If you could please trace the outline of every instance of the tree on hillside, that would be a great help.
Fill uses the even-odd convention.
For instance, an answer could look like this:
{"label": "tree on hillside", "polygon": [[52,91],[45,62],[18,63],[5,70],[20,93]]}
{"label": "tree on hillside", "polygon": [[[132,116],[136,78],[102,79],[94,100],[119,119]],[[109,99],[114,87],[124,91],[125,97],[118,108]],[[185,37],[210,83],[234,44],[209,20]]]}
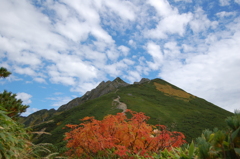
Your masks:
{"label": "tree on hillside", "polygon": [[[10,92],[7,92],[5,89],[4,92],[0,93],[0,104],[8,113],[7,115],[12,118],[15,119],[22,113],[26,111],[26,110],[29,106],[27,105],[23,105],[22,103],[24,102],[20,99],[17,99],[16,96],[17,95]],[[11,73],[5,68],[1,67],[0,70],[0,78],[4,78],[8,77]]]}
{"label": "tree on hillside", "polygon": [[[21,124],[16,120],[19,115],[26,110],[29,106],[22,104],[22,100],[16,98],[16,94],[13,94],[4,90],[4,92],[0,93],[0,159],[26,159],[47,158],[51,158],[55,157],[58,153],[54,153],[49,149],[53,146],[50,144],[44,143],[36,145],[31,142],[32,131],[28,128],[25,128],[23,124]],[[7,71],[7,69],[0,67],[0,78],[4,78],[8,77],[11,73]],[[34,132],[37,133],[39,132]]]}
{"label": "tree on hillside", "polygon": [[18,117],[21,113],[25,112],[28,107],[30,106],[27,105],[23,105],[22,103],[24,102],[20,99],[17,99],[16,96],[17,95],[10,92],[7,92],[5,89],[4,92],[0,93],[0,103],[6,110],[9,114],[8,115],[9,117],[14,118]]}
{"label": "tree on hillside", "polygon": [[31,149],[28,141],[30,137],[26,130],[22,125],[15,121],[7,115],[8,113],[2,106],[0,103],[0,158],[7,159],[13,158],[11,159],[20,158],[27,158],[24,153]]}
{"label": "tree on hillside", "polygon": [[9,72],[6,68],[2,67],[0,69],[0,78],[4,78],[8,77],[11,73],[12,72]]}

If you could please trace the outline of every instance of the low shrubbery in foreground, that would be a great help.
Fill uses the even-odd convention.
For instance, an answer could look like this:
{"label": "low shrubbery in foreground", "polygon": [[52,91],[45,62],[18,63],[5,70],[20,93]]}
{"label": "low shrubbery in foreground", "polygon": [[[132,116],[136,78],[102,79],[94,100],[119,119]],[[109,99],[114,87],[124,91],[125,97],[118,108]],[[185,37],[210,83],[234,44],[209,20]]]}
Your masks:
{"label": "low shrubbery in foreground", "polygon": [[4,108],[0,105],[0,159],[28,159],[43,158],[48,159],[56,157],[59,154],[53,151],[54,147],[52,144],[44,143],[38,144],[36,145],[31,142],[32,133],[29,128],[24,128],[24,126],[11,118],[11,117],[8,116],[9,112]]}
{"label": "low shrubbery in foreground", "polygon": [[235,115],[226,119],[226,122],[229,128],[228,130],[222,130],[214,129],[213,131],[207,130],[203,131],[202,136],[197,138],[196,141],[189,144],[185,144],[184,135],[179,132],[169,132],[164,125],[158,125],[154,126],[146,123],[149,118],[142,113],[138,113],[130,110],[126,111],[131,114],[132,118],[127,118],[127,116],[122,113],[115,115],[108,115],[101,121],[97,120],[92,117],[86,117],[82,119],[83,123],[76,125],[66,125],[73,130],[66,134],[65,140],[68,140],[67,147],[69,148],[67,155],[72,158],[157,158],[167,158],[176,159],[180,158],[185,159],[217,159],[215,158],[224,159],[240,159],[240,112],[236,111]]}
{"label": "low shrubbery in foreground", "polygon": [[[66,125],[72,129],[72,130],[66,134],[65,139],[68,143],[67,144],[68,150],[65,155],[65,158],[116,158],[137,158],[142,159],[149,158],[158,159],[162,158],[179,159],[179,158],[186,159],[240,159],[240,112],[236,112],[234,116],[226,118],[226,122],[229,127],[227,130],[222,130],[214,129],[213,131],[207,130],[203,131],[203,134],[190,144],[186,144],[182,133],[178,132],[171,132],[167,130],[165,126],[161,125],[154,126],[146,123],[149,118],[142,113],[139,113],[128,110],[132,117],[128,118],[129,114],[125,115],[121,113],[114,115],[108,115],[102,121],[97,120],[92,117],[85,117],[80,125]],[[8,159],[9,158],[56,158],[57,153],[53,153],[54,147],[51,148],[51,145],[45,144],[34,145],[30,139],[30,131],[20,125],[9,117],[3,107],[0,107],[0,158]]]}
{"label": "low shrubbery in foreground", "polygon": [[116,115],[109,115],[105,117],[102,121],[94,119],[93,117],[86,117],[82,119],[83,123],[76,125],[66,125],[69,127],[73,129],[73,130],[67,133],[65,139],[68,141],[67,146],[70,150],[66,153],[72,157],[80,157],[84,158],[89,157],[89,158],[97,156],[100,157],[115,157],[128,158],[132,156],[150,157],[154,153],[165,150],[170,150],[175,147],[178,147],[185,143],[184,136],[181,132],[171,132],[167,130],[165,126],[161,125],[157,125],[155,126],[147,124],[146,122],[149,118],[142,113],[138,113],[127,109],[127,113],[130,113],[131,119],[126,116],[130,114],[119,113]]}

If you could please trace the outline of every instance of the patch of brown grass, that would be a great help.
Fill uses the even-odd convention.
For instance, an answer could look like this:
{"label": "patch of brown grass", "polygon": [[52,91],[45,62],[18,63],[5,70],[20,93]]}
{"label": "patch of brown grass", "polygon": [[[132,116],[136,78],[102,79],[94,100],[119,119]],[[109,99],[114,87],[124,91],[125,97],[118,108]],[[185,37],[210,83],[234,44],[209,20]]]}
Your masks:
{"label": "patch of brown grass", "polygon": [[187,100],[185,99],[190,99],[191,97],[195,97],[194,96],[184,91],[175,89],[173,88],[169,85],[164,85],[154,82],[154,84],[156,87],[156,89],[162,92],[167,95],[172,96],[174,96],[178,98],[178,99]]}

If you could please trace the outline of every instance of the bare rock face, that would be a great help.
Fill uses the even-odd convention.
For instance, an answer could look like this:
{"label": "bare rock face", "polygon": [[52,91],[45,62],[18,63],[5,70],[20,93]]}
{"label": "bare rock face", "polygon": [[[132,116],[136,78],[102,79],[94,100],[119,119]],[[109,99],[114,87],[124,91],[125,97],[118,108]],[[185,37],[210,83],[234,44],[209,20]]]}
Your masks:
{"label": "bare rock face", "polygon": [[70,109],[83,103],[88,100],[94,99],[99,97],[112,91],[115,91],[117,88],[122,87],[128,86],[129,84],[123,81],[121,78],[117,77],[115,80],[111,81],[106,81],[108,82],[103,81],[94,89],[85,93],[82,97],[76,98],[71,101],[68,103],[59,107],[58,111],[62,111]]}
{"label": "bare rock face", "polygon": [[138,82],[134,82],[134,84],[140,84],[150,81],[148,78],[143,78]]}

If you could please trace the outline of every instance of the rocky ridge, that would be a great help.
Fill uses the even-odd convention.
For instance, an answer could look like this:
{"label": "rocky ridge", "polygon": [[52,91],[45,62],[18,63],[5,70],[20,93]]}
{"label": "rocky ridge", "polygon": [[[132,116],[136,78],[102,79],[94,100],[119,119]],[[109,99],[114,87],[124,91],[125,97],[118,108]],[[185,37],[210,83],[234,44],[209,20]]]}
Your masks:
{"label": "rocky ridge", "polygon": [[[57,111],[59,112],[63,111],[68,110],[85,102],[85,101],[94,99],[106,94],[110,92],[114,91],[119,88],[122,87],[124,87],[130,85],[121,79],[121,78],[118,77],[112,81],[106,81],[108,82],[103,81],[95,88],[90,91],[87,92],[81,97],[76,98],[66,104],[61,106]],[[134,82],[134,84],[139,84],[150,81],[150,80],[146,78],[142,78],[139,82]]]}

